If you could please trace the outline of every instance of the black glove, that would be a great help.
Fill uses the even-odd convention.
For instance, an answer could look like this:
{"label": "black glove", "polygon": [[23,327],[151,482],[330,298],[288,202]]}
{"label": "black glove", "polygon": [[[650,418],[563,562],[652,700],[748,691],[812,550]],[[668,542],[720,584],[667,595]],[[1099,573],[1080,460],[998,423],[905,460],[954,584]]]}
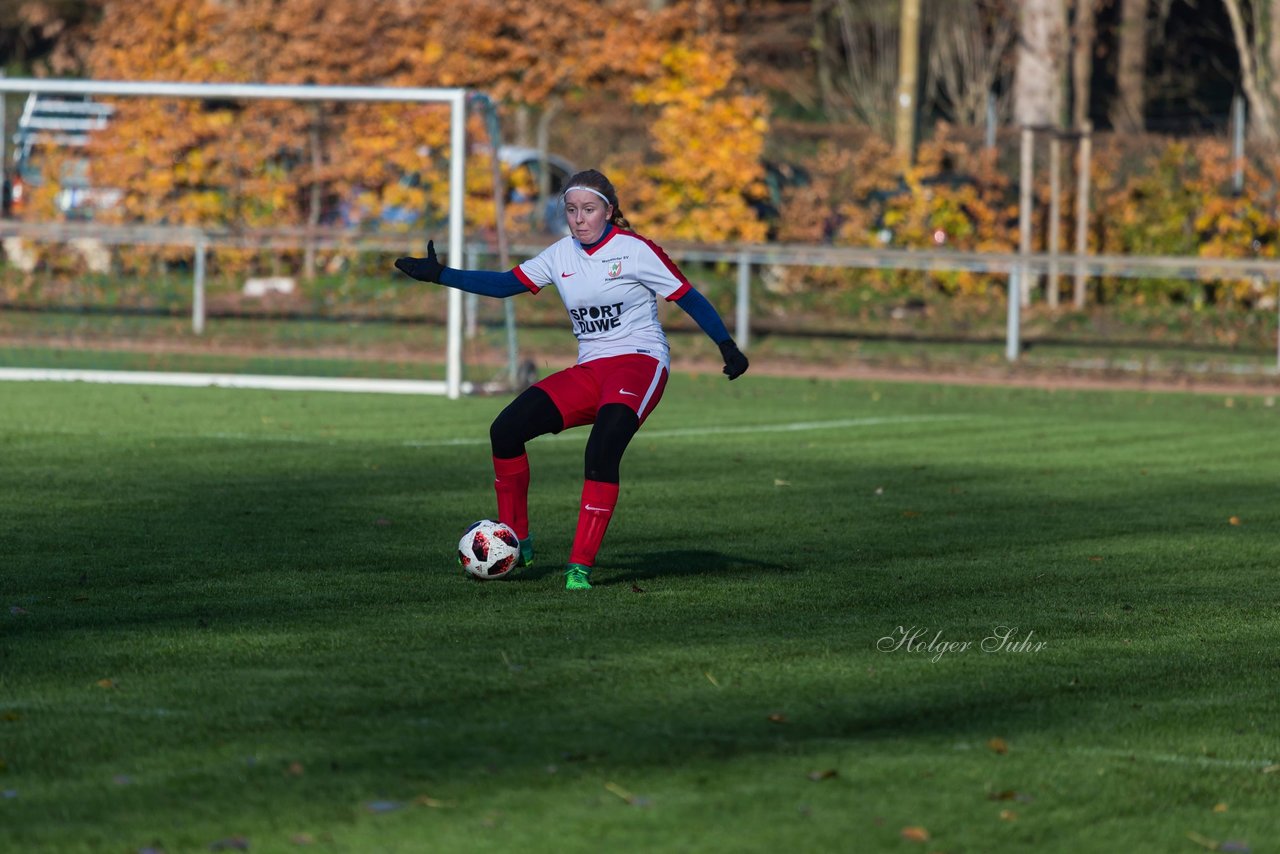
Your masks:
{"label": "black glove", "polygon": [[395,267],[414,279],[425,282],[439,283],[444,266],[439,262],[434,249],[433,241],[429,241],[426,258],[402,257],[395,261]]}
{"label": "black glove", "polygon": [[732,339],[727,339],[718,345],[725,363],[723,370],[729,380],[735,379],[747,371],[749,364],[747,357],[743,354]]}

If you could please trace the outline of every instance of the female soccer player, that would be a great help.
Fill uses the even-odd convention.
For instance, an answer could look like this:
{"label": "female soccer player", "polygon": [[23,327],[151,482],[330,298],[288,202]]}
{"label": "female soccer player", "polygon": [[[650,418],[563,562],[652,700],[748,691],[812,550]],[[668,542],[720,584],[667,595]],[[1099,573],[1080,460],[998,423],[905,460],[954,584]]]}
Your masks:
{"label": "female soccer player", "polygon": [[394,266],[416,280],[436,283],[499,299],[556,285],[579,343],[577,364],[540,380],[515,398],[495,419],[490,429],[499,519],[513,527],[520,539],[522,567],[533,560],[533,539],[529,530],[527,501],[530,471],[525,444],[534,437],[592,423],[585,453],[585,479],[576,531],[565,575],[566,590],[590,589],[589,575],[618,500],[620,460],[630,440],[659,402],[669,373],[669,345],[658,319],[657,297],[677,303],[717,343],[724,360],[724,372],[731,381],[746,372],[749,362],[730,336],[716,310],[691,284],[657,244],[633,232],[620,210],[614,185],[598,170],[575,173],[563,195],[570,234],[507,273],[444,268],[429,241],[426,258],[400,257]]}

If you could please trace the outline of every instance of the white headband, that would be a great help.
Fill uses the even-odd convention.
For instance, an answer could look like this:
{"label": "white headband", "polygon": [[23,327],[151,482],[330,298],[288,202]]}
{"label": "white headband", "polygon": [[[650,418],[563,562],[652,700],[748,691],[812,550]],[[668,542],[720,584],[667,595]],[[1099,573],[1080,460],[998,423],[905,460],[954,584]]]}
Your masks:
{"label": "white headband", "polygon": [[612,206],[612,204],[604,194],[597,190],[592,188],[579,185],[575,185],[567,188],[563,193],[563,197],[567,197],[567,193],[574,190],[581,190],[589,192],[597,196],[604,201],[608,205]]}

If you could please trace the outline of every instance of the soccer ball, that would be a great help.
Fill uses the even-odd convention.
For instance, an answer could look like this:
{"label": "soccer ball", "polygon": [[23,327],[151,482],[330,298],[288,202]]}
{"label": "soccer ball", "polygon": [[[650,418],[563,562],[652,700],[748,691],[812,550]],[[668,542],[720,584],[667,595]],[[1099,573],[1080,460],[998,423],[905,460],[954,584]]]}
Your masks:
{"label": "soccer ball", "polygon": [[515,568],[519,557],[519,540],[515,531],[506,524],[485,519],[472,524],[463,535],[458,546],[459,561],[466,572],[482,581],[504,577]]}

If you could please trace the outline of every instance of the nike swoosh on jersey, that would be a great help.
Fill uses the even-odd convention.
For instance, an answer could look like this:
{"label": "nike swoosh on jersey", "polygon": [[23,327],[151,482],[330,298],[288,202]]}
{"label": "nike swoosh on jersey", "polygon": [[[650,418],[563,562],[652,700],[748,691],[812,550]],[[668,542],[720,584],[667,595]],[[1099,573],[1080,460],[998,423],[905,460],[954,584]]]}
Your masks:
{"label": "nike swoosh on jersey", "polygon": [[562,278],[566,278],[575,275],[575,273],[569,272],[563,272],[560,274]]}
{"label": "nike swoosh on jersey", "polygon": [[620,390],[619,393],[621,395],[636,396],[640,396],[636,393],[631,392],[624,390]]}
{"label": "nike swoosh on jersey", "polygon": [[584,508],[589,511],[611,513],[611,509],[607,508],[602,508],[587,504]]}

